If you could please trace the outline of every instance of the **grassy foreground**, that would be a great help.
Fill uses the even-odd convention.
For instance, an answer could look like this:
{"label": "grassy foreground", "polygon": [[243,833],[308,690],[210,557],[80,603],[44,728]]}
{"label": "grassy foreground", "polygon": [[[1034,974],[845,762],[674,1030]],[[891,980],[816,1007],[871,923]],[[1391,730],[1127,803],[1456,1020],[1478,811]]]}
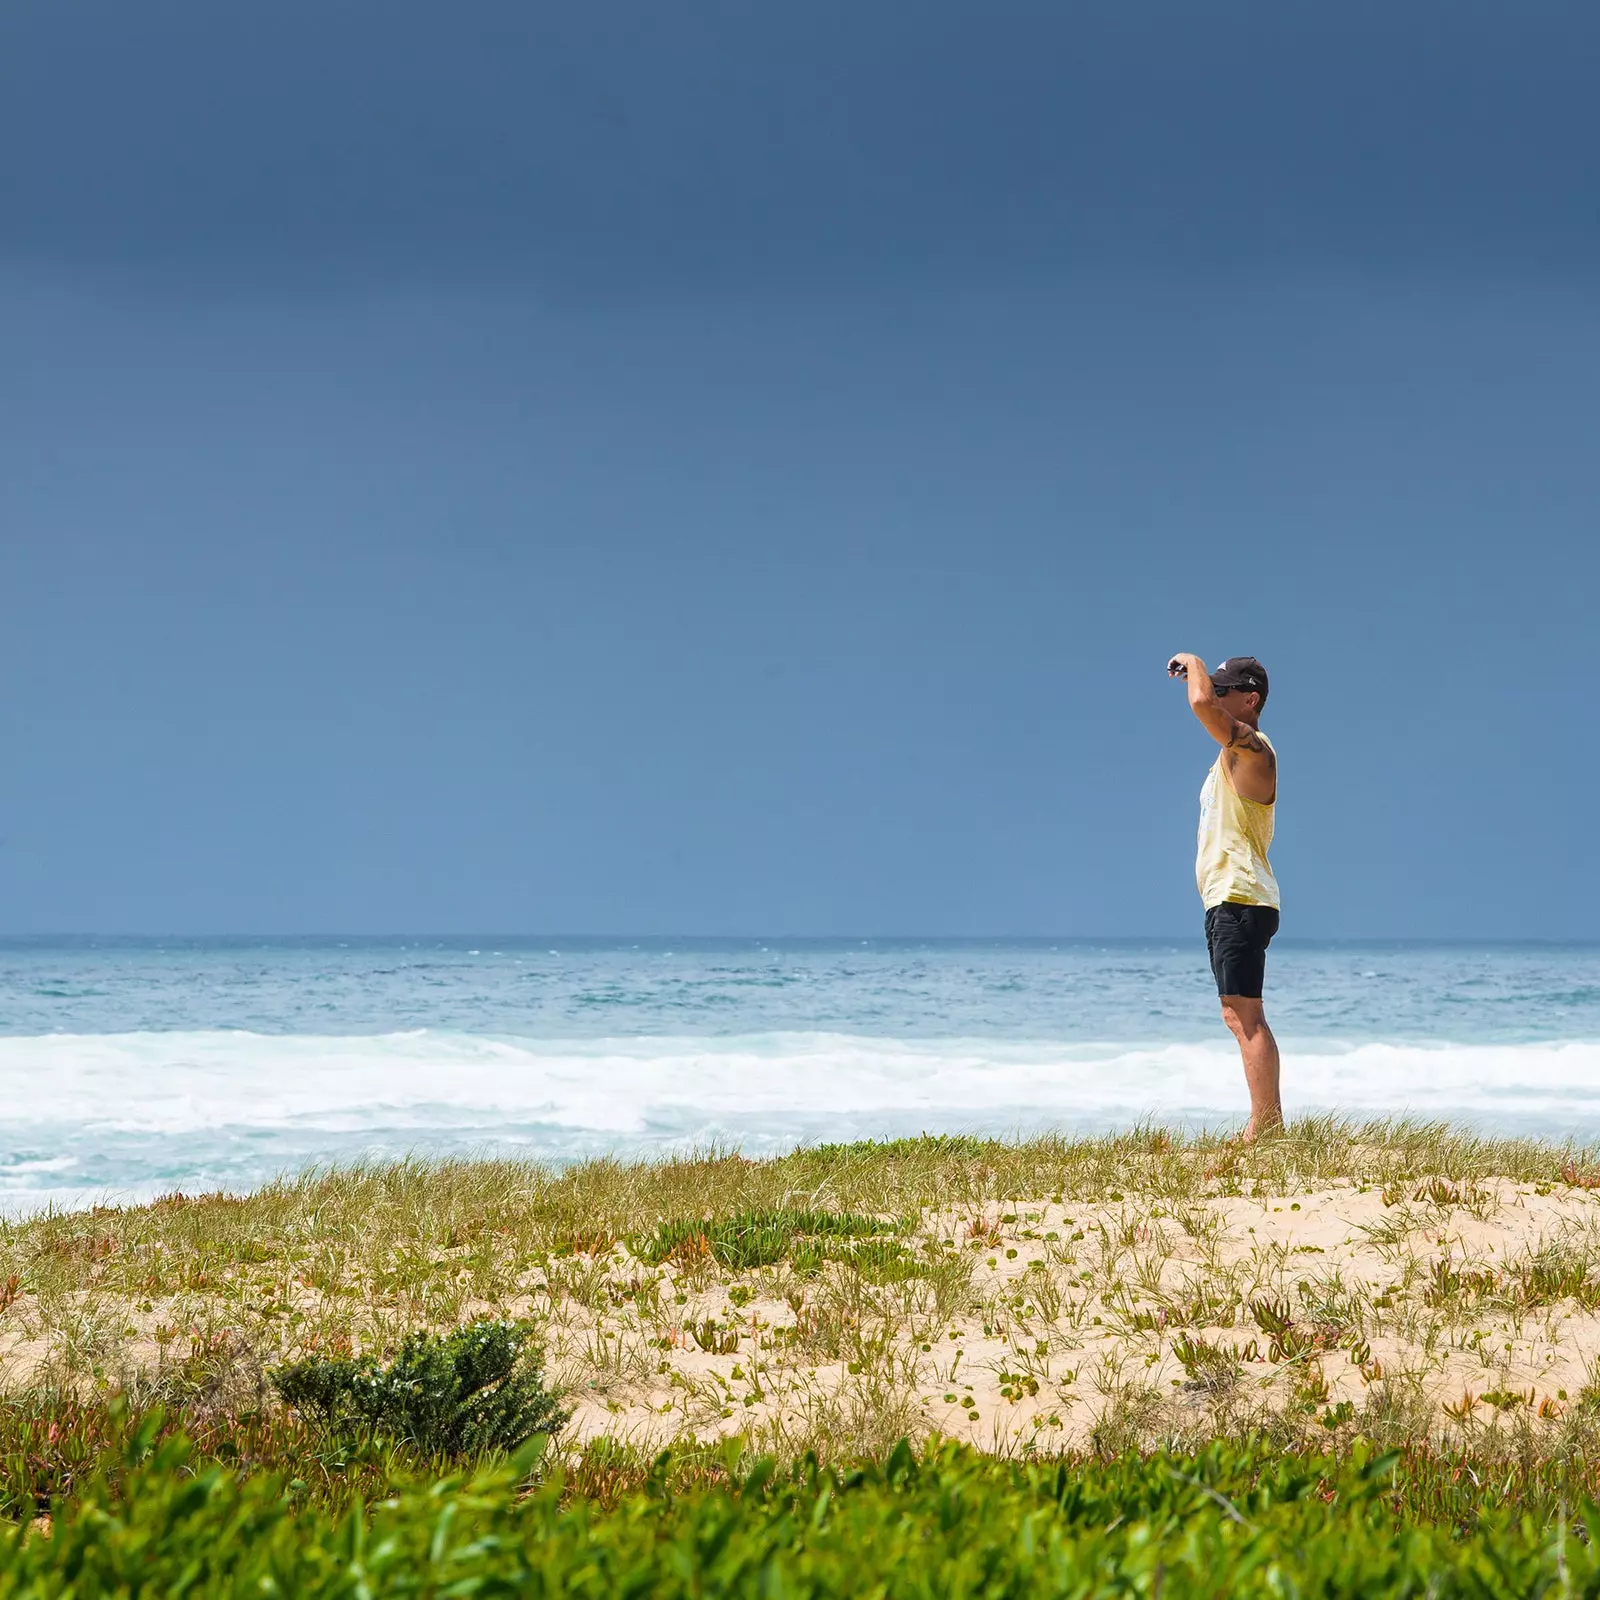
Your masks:
{"label": "grassy foreground", "polygon": [[528,1489],[533,1453],[470,1480],[446,1480],[332,1514],[298,1500],[275,1479],[193,1470],[179,1439],[150,1453],[148,1429],[129,1442],[120,1483],[96,1478],[44,1536],[0,1533],[0,1595],[380,1596],[504,1594],[583,1596],[1274,1596],[1486,1596],[1600,1593],[1600,1515],[1591,1503],[1546,1518],[1494,1508],[1478,1511],[1465,1529],[1430,1513],[1461,1480],[1423,1462],[1417,1482],[1396,1488],[1398,1461],[1358,1445],[1342,1460],[1216,1447],[1195,1458],[1164,1454],[1067,1466],[1000,1462],[950,1445],[917,1455],[902,1443],[883,1463],[840,1473],[807,1459],[789,1471],[727,1451],[721,1483],[676,1487],[664,1466],[612,1503],[570,1497],[560,1474]]}
{"label": "grassy foreground", "polygon": [[[1600,1167],[1589,1150],[1473,1139],[1438,1128],[1311,1123],[1252,1150],[1150,1130],[1089,1141],[932,1139],[818,1148],[762,1163],[723,1153],[659,1164],[592,1163],[560,1172],[509,1162],[418,1163],[306,1174],[245,1197],[192,1196],[0,1224],[0,1516],[0,1594],[470,1594],[1292,1594],[1600,1593],[1592,1536],[1600,1530]],[[533,1353],[476,1411],[443,1397],[450,1350],[468,1366]]]}
{"label": "grassy foreground", "polygon": [[1261,1432],[1287,1445],[1365,1436],[1387,1443],[1515,1430],[1588,1438],[1592,1367],[1600,1355],[1600,1174],[1590,1151],[1473,1139],[1437,1128],[1307,1123],[1252,1151],[1151,1130],[1103,1140],[1003,1142],[942,1138],[815,1148],[763,1163],[726,1153],[657,1164],[590,1163],[560,1172],[512,1162],[419,1163],[313,1173],[242,1197],[173,1195],[143,1207],[105,1208],[0,1225],[0,1385],[15,1403],[88,1403],[115,1393],[183,1415],[191,1431],[257,1429],[276,1414],[268,1370],[285,1361],[394,1352],[409,1334],[492,1318],[522,1320],[545,1351],[548,1379],[573,1411],[567,1445],[603,1436],[650,1451],[738,1434],[780,1458],[880,1455],[902,1437],[952,1436],[997,1454],[1106,1452]]}

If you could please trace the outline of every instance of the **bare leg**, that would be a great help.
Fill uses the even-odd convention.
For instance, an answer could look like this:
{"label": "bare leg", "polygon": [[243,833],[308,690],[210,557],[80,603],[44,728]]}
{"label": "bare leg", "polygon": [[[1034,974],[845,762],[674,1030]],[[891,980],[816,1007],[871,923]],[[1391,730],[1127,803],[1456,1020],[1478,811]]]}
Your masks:
{"label": "bare leg", "polygon": [[1221,1003],[1223,1019],[1239,1044],[1251,1105],[1251,1116],[1242,1135],[1247,1144],[1264,1133],[1283,1125],[1280,1095],[1280,1058],[1275,1038],[1265,1019],[1262,999],[1237,996],[1222,996]]}

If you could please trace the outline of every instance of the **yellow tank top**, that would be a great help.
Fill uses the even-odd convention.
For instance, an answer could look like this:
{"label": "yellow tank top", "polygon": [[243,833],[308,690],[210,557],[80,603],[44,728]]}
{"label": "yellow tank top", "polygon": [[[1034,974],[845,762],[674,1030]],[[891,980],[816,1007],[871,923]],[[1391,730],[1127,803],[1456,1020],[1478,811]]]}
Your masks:
{"label": "yellow tank top", "polygon": [[[1209,772],[1201,791],[1196,872],[1198,886],[1205,908],[1229,902],[1280,908],[1279,889],[1267,856],[1273,836],[1275,805],[1251,800],[1236,794],[1224,775],[1224,750]],[[1263,742],[1274,749],[1263,734]]]}

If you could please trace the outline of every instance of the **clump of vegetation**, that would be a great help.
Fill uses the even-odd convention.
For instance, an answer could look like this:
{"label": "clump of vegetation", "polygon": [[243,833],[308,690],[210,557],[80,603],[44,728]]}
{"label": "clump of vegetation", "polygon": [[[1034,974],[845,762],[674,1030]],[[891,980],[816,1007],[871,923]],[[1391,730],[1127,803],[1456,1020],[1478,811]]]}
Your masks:
{"label": "clump of vegetation", "polygon": [[76,1498],[111,1466],[115,1477],[150,1445],[182,1436],[193,1471],[221,1470],[241,1476],[265,1474],[293,1481],[295,1495],[332,1506],[346,1505],[353,1496],[367,1500],[382,1499],[397,1484],[450,1466],[446,1461],[433,1462],[388,1440],[341,1438],[280,1408],[238,1410],[157,1405],[134,1408],[124,1394],[83,1398],[58,1392],[26,1390],[0,1398],[0,1518],[24,1521],[59,1509],[59,1504]]}
{"label": "clump of vegetation", "polygon": [[339,1435],[389,1439],[431,1456],[459,1457],[513,1452],[536,1435],[555,1436],[569,1416],[544,1385],[540,1357],[530,1345],[531,1328],[523,1323],[482,1320],[443,1337],[420,1332],[406,1339],[393,1363],[383,1367],[372,1356],[336,1359],[312,1357],[277,1368],[271,1378],[282,1400]]}
{"label": "clump of vegetation", "polygon": [[668,1260],[687,1263],[707,1255],[723,1266],[740,1272],[792,1259],[798,1270],[814,1269],[847,1242],[896,1232],[894,1224],[877,1218],[849,1213],[774,1208],[742,1211],[726,1218],[662,1222],[650,1236],[637,1240],[632,1248],[637,1257],[657,1265]]}
{"label": "clump of vegetation", "polygon": [[1173,1353],[1185,1372],[1189,1385],[1196,1389],[1211,1393],[1222,1393],[1236,1385],[1242,1374],[1242,1367],[1236,1351],[1181,1332],[1173,1343]]}

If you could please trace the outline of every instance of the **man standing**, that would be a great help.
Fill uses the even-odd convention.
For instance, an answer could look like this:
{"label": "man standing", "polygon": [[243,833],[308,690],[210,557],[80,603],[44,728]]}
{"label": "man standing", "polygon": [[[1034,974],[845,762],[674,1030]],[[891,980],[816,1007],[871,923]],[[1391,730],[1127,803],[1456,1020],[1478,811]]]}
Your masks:
{"label": "man standing", "polygon": [[1258,725],[1269,687],[1266,671],[1254,657],[1229,657],[1213,673],[1193,654],[1178,654],[1168,661],[1168,676],[1186,679],[1190,708],[1222,748],[1202,787],[1196,872],[1205,912],[1207,943],[1224,1019],[1239,1045],[1251,1101],[1251,1114],[1242,1136],[1247,1143],[1282,1124],[1279,1049],[1264,1016],[1262,995],[1267,945],[1279,927],[1280,895],[1267,855],[1273,835],[1277,778],[1275,751]]}

